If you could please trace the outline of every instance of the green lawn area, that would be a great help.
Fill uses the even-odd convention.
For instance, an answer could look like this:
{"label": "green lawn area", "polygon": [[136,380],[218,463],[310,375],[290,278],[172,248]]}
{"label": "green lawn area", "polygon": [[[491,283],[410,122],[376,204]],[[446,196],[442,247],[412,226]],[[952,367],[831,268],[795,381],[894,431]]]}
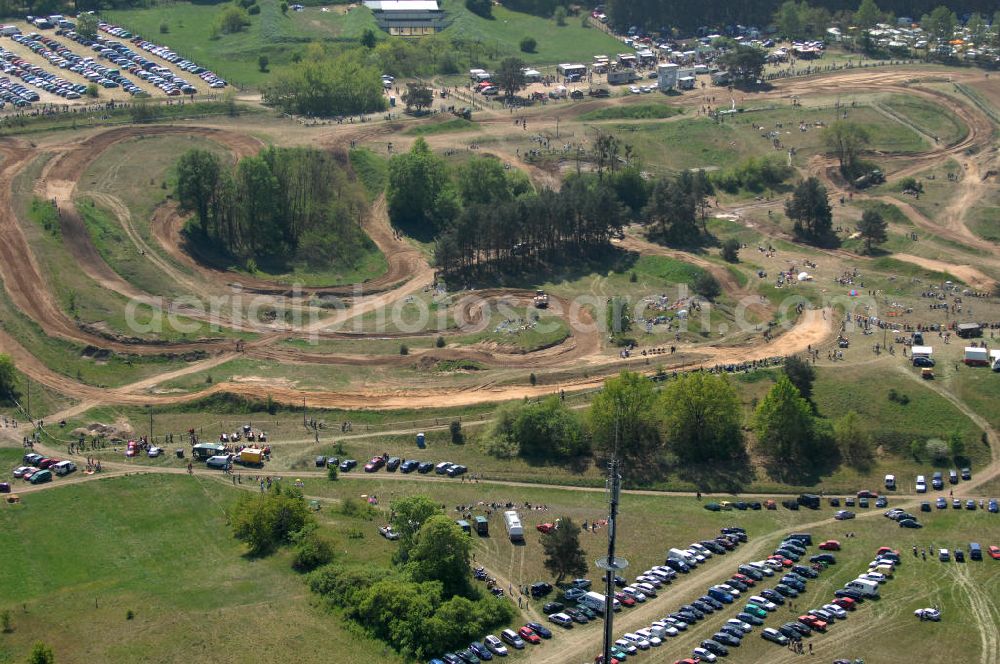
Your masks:
{"label": "green lawn area", "polygon": [[[14,631],[0,638],[0,662],[23,661],[33,642],[41,640],[53,647],[58,662],[219,662],[288,660],[290,644],[294,644],[294,660],[304,662],[399,661],[390,651],[355,633],[348,633],[337,620],[312,603],[307,587],[290,567],[287,553],[253,561],[242,556],[243,548],[228,532],[224,511],[234,500],[235,491],[214,479],[173,476],[142,476],[108,479],[26,495],[21,507],[0,507],[0,544],[6,555],[0,572],[0,608],[12,610]],[[333,517],[320,520],[341,548],[346,540]],[[373,536],[365,540],[366,555],[378,560],[379,540]],[[332,648],[331,644],[350,641],[350,648]],[[131,609],[135,619],[125,619]]]}
{"label": "green lawn area", "polygon": [[928,135],[938,137],[942,145],[949,145],[963,139],[968,133],[968,127],[952,113],[943,112],[941,106],[919,97],[904,95],[891,95],[882,102],[882,106]]}
{"label": "green lawn area", "polygon": [[453,118],[441,122],[427,123],[416,126],[408,129],[402,133],[413,136],[422,136],[454,132],[479,131],[479,125],[463,118]]}
{"label": "green lawn area", "polygon": [[577,119],[583,121],[593,121],[623,119],[664,119],[682,113],[682,110],[664,103],[644,103],[642,104],[635,104],[615,106],[588,112],[580,115]]}
{"label": "green lawn area", "polygon": [[[603,54],[611,56],[622,50],[622,43],[595,27],[582,28],[580,17],[568,17],[566,26],[557,26],[554,20],[508,10],[496,4],[492,10],[493,20],[487,20],[465,9],[464,0],[442,0],[441,5],[451,22],[443,34],[469,41],[479,42],[488,53],[499,54],[500,58],[513,55],[532,65],[572,62],[591,63],[594,55]],[[524,36],[536,38],[537,46],[535,53],[524,53],[519,50],[519,43]]]}
{"label": "green lawn area", "polygon": [[350,163],[356,174],[365,187],[370,200],[377,198],[385,189],[388,179],[388,160],[365,148],[359,148],[349,152]]}
{"label": "green lawn area", "polygon": [[[225,2],[207,3],[172,2],[150,8],[108,11],[101,14],[103,19],[122,25],[152,41],[169,46],[178,53],[214,71],[237,86],[255,86],[266,82],[272,74],[259,71],[257,58],[261,55],[268,57],[272,71],[290,63],[294,54],[303,52],[307,43],[314,40],[331,41],[356,41],[366,28],[377,29],[370,11],[360,6],[343,15],[335,5],[329,12],[322,12],[320,7],[308,7],[302,12],[289,11],[287,15],[281,15],[279,0],[259,0],[261,14],[251,17],[251,25],[240,33],[224,34],[213,40],[211,36],[212,27]],[[160,27],[165,22],[170,32],[161,35]]]}

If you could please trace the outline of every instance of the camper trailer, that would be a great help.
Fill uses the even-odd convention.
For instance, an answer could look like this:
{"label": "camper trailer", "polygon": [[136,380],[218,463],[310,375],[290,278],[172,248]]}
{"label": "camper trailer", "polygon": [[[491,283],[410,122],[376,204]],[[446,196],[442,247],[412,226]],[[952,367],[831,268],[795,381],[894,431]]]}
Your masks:
{"label": "camper trailer", "polygon": [[964,350],[964,363],[969,366],[989,366],[989,354],[987,348],[973,347],[966,347]]}
{"label": "camper trailer", "polygon": [[524,533],[522,524],[519,516],[517,512],[513,510],[504,512],[504,519],[508,534],[509,537],[512,542],[524,542]]}

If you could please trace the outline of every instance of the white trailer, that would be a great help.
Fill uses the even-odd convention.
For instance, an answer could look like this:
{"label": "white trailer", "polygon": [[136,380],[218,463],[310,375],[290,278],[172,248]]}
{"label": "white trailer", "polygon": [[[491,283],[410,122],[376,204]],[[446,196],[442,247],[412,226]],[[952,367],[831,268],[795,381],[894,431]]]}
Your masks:
{"label": "white trailer", "polygon": [[[606,608],[606,598],[603,594],[593,591],[589,591],[581,598],[578,603],[587,607],[598,613],[604,615]],[[621,611],[621,604],[617,599],[613,599],[613,611]]]}
{"label": "white trailer", "polygon": [[989,356],[987,348],[973,347],[966,347],[964,350],[964,364],[971,366],[989,366]]}
{"label": "white trailer", "polygon": [[517,512],[513,510],[504,512],[504,519],[508,534],[509,537],[512,542],[524,542],[524,533],[522,524],[519,516]]}

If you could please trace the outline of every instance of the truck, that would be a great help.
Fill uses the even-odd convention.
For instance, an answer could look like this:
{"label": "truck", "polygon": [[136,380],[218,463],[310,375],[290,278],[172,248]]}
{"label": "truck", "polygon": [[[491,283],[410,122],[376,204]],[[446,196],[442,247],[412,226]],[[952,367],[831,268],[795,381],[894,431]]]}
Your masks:
{"label": "truck", "polygon": [[989,366],[989,354],[987,348],[973,347],[966,347],[964,350],[964,363],[969,366]]}
{"label": "truck", "polygon": [[801,494],[797,499],[798,504],[813,509],[820,509],[821,500],[820,496],[813,494]]}
{"label": "truck", "polygon": [[192,455],[199,460],[206,460],[213,456],[221,455],[225,453],[225,446],[220,444],[204,443],[200,443],[193,446],[192,451]]}
{"label": "truck", "polygon": [[956,334],[961,338],[973,338],[982,337],[983,332],[982,327],[977,323],[959,323],[956,328]]}
{"label": "truck", "polygon": [[[597,613],[604,615],[606,608],[606,598],[603,594],[593,591],[588,591],[578,602],[579,604],[587,607]],[[621,611],[621,604],[617,599],[613,599],[613,611]]]}
{"label": "truck", "polygon": [[533,298],[533,303],[534,307],[539,308],[547,308],[549,304],[549,296],[542,290],[537,290]]}
{"label": "truck", "polygon": [[[249,465],[258,466],[263,465],[264,457],[263,449],[253,448],[245,448],[239,452],[238,460],[243,465]],[[319,461],[319,456],[317,459],[317,466]],[[325,459],[323,465],[325,466]]]}
{"label": "truck", "polygon": [[513,510],[504,512],[504,520],[507,530],[509,538],[512,542],[524,542],[524,533],[522,524],[518,513]]}

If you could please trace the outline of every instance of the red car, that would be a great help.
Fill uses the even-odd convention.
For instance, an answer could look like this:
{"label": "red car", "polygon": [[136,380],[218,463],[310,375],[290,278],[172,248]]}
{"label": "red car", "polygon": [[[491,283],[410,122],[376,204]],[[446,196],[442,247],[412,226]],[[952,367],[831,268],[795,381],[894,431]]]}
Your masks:
{"label": "red car", "polygon": [[803,615],[798,617],[798,621],[814,630],[818,631],[825,632],[827,627],[827,623],[813,615]]}
{"label": "red car", "polygon": [[549,534],[555,530],[555,525],[551,523],[543,523],[536,526],[536,529],[540,532],[544,534]]}
{"label": "red car", "polygon": [[[598,655],[595,659],[595,664],[603,664],[604,660],[603,655]],[[620,662],[616,657],[612,657],[610,661],[613,664],[620,664]]]}
{"label": "red car", "polygon": [[993,545],[988,547],[988,552],[991,558],[995,560],[1000,560],[1000,547]]}
{"label": "red car", "polygon": [[768,557],[770,559],[779,561],[784,567],[790,567],[793,565],[793,561],[784,557],[776,554]]}
{"label": "red car", "polygon": [[732,578],[736,579],[740,581],[751,587],[755,585],[755,581],[753,579],[742,574],[736,573],[738,574],[734,574]]}
{"label": "red car", "polygon": [[48,469],[53,465],[59,462],[59,460],[54,458],[43,458],[38,465],[39,469]]}
{"label": "red car", "polygon": [[30,467],[25,470],[21,476],[22,479],[26,480],[30,480],[31,476],[38,472],[41,469],[34,467]]}
{"label": "red car", "polygon": [[622,592],[616,592],[615,597],[622,605],[628,607],[632,607],[636,605],[636,600],[632,597]]}
{"label": "red car", "polygon": [[373,457],[364,467],[364,471],[369,473],[378,471],[385,465],[385,461],[383,457]]}
{"label": "red car", "polygon": [[838,551],[841,549],[840,542],[836,540],[827,540],[818,545],[818,548],[822,550],[833,551]]}
{"label": "red car", "polygon": [[533,631],[529,626],[523,626],[518,630],[518,634],[526,641],[536,645],[541,643],[541,639],[538,634]]}
{"label": "red car", "polygon": [[900,551],[894,550],[889,547],[883,546],[878,549],[876,553],[876,557],[885,553],[892,553],[898,556]]}
{"label": "red car", "polygon": [[847,597],[842,598],[838,598],[834,599],[832,603],[846,610],[853,610],[856,608],[856,604],[855,600]]}
{"label": "red car", "polygon": [[877,492],[873,492],[868,490],[864,490],[857,492],[857,498],[878,498],[879,494]]}
{"label": "red car", "polygon": [[700,659],[684,658],[686,659],[676,660],[673,664],[699,664]]}

